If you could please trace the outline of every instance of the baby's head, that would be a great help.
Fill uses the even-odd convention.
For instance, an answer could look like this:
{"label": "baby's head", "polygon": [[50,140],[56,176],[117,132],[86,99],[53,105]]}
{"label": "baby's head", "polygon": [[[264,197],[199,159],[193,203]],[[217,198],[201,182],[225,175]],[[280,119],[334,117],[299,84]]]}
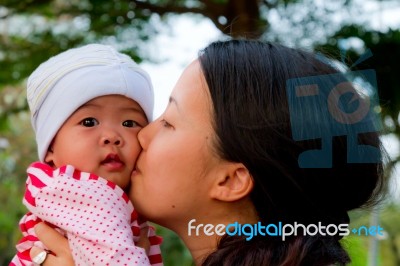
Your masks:
{"label": "baby's head", "polygon": [[79,48],[71,49],[56,56],[41,64],[31,75],[28,80],[27,91],[27,98],[31,113],[32,126],[35,131],[39,157],[40,161],[45,162],[55,167],[70,164],[82,171],[94,173],[116,183],[124,188],[128,185],[131,172],[141,149],[137,139],[137,132],[152,119],[152,113],[154,102],[153,90],[149,76],[131,59],[126,55],[119,53],[110,46],[91,44]]}

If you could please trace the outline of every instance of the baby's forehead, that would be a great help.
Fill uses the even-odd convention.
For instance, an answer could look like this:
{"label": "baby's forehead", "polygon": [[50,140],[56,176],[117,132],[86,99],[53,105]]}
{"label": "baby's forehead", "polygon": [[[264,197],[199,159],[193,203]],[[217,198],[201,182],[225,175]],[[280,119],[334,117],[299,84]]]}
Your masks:
{"label": "baby's forehead", "polygon": [[110,110],[114,109],[122,113],[129,112],[141,113],[141,114],[145,115],[145,114],[140,104],[133,99],[122,95],[105,95],[94,98],[87,102],[81,105],[75,112],[81,110],[86,110],[90,109],[97,110],[106,109]]}
{"label": "baby's forehead", "polygon": [[136,100],[126,96],[117,94],[112,94],[108,95],[104,95],[96,97],[88,101],[81,106],[99,106],[112,105],[117,107],[120,106],[137,106],[141,108],[142,108]]}

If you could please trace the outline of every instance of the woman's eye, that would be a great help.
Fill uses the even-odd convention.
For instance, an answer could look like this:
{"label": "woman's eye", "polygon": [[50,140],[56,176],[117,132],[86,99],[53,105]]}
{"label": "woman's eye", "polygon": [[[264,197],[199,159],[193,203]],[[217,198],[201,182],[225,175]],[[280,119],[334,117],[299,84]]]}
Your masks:
{"label": "woman's eye", "polygon": [[171,128],[173,126],[169,123],[164,119],[163,119],[159,122],[161,122],[163,127],[167,128]]}
{"label": "woman's eye", "polygon": [[121,124],[125,127],[134,127],[141,126],[135,121],[131,120],[127,120],[125,121]]}
{"label": "woman's eye", "polygon": [[97,125],[100,123],[97,120],[97,119],[90,117],[91,118],[86,118],[81,121],[80,124],[86,127],[92,127]]}

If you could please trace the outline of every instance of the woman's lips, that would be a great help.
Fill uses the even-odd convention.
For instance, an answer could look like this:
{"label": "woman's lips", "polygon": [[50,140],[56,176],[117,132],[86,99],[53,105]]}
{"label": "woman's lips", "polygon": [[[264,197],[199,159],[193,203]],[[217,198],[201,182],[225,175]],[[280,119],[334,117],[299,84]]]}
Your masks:
{"label": "woman's lips", "polygon": [[132,176],[135,175],[139,174],[140,172],[141,171],[137,168],[135,168],[132,172]]}
{"label": "woman's lips", "polygon": [[134,170],[133,170],[131,174],[131,178],[135,176],[137,173],[136,169]]}

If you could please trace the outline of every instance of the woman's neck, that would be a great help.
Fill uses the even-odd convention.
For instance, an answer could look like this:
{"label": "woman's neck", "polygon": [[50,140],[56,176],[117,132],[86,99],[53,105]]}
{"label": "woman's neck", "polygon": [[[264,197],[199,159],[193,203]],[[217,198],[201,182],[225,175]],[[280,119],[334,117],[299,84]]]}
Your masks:
{"label": "woman's neck", "polygon": [[182,240],[190,252],[192,257],[194,261],[197,266],[201,265],[204,259],[217,248],[218,242],[220,236],[216,235],[210,236],[204,235],[200,235],[198,236],[194,235],[190,236],[186,235]]}
{"label": "woman's neck", "polygon": [[[233,204],[231,203],[229,207],[225,206],[220,209],[215,209],[206,215],[199,216],[202,218],[194,219],[196,218],[191,219],[186,223],[180,226],[174,230],[181,238],[188,249],[189,250],[196,265],[201,265],[204,259],[210,254],[216,250],[218,245],[219,239],[225,234],[226,226],[233,223],[244,224],[248,223],[252,224],[257,223],[258,217],[253,205],[245,204],[248,206]],[[232,205],[236,205],[236,208],[230,208]]]}

